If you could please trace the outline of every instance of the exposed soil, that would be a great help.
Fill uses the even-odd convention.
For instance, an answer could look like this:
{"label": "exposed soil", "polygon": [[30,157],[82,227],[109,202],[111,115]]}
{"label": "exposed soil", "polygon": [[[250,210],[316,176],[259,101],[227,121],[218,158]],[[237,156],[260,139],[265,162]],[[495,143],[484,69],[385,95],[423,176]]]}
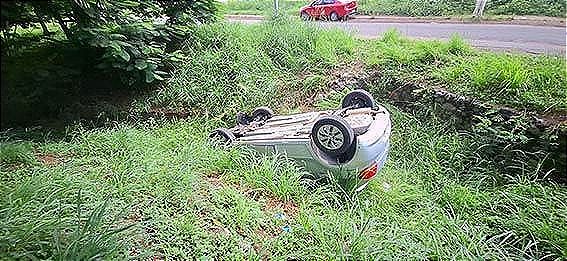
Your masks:
{"label": "exposed soil", "polygon": [[45,165],[50,166],[54,166],[59,164],[62,162],[62,158],[54,154],[38,154],[36,156],[39,162],[40,162]]}

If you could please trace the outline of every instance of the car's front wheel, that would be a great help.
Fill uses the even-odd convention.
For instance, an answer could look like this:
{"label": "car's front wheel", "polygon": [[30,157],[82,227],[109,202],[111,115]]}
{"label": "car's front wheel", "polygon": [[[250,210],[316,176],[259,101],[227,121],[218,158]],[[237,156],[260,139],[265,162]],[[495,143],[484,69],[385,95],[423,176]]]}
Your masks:
{"label": "car's front wheel", "polygon": [[338,21],[340,17],[339,16],[336,12],[332,12],[330,15],[330,20],[333,21]]}
{"label": "car's front wheel", "polygon": [[320,118],[314,125],[312,129],[311,136],[312,140],[316,146],[316,147],[330,156],[338,156],[348,151],[354,145],[354,132],[350,125],[341,117],[336,115],[328,115]]}

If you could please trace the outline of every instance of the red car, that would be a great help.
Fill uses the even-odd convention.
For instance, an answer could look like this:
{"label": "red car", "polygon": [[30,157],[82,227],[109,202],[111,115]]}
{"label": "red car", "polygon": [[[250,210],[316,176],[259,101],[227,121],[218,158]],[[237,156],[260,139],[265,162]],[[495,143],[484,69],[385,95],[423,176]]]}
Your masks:
{"label": "red car", "polygon": [[320,18],[325,19],[329,19],[332,21],[336,21],[340,19],[344,19],[356,12],[357,6],[356,1],[348,0],[314,0],[310,5],[300,8],[300,15],[303,20],[315,19]]}

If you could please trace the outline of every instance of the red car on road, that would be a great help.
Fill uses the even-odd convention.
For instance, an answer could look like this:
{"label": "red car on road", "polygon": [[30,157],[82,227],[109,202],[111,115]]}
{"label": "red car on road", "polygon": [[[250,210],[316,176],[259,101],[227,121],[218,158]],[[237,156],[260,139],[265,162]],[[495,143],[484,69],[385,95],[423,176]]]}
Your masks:
{"label": "red car on road", "polygon": [[348,0],[314,0],[311,4],[300,8],[300,15],[303,20],[316,19],[320,18],[323,19],[328,19],[332,21],[336,21],[342,19],[344,19],[356,12],[357,6],[356,1]]}

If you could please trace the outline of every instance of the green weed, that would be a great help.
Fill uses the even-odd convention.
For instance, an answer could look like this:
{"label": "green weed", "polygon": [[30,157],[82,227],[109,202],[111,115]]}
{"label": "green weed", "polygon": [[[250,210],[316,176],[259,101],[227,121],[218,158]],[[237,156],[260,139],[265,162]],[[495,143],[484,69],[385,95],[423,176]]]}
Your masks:
{"label": "green weed", "polygon": [[[265,105],[276,107],[274,101],[276,97],[283,96],[287,81],[293,82],[299,73],[323,72],[335,65],[340,60],[349,59],[349,55],[354,51],[354,39],[340,30],[327,31],[314,26],[307,26],[297,21],[284,19],[251,26],[232,23],[225,23],[200,26],[195,33],[195,37],[188,40],[184,50],[189,58],[184,66],[175,71],[175,76],[167,85],[151,95],[145,108],[156,106],[170,108],[176,110],[186,110],[198,114],[226,119],[235,115],[237,111],[250,111],[255,107]],[[311,88],[305,92],[314,92],[317,88]]]}
{"label": "green weed", "polygon": [[377,67],[384,74],[379,85],[384,85],[385,91],[393,91],[392,81],[398,84],[413,83],[438,88],[442,88],[487,102],[492,103],[511,106],[516,108],[543,111],[551,110],[556,111],[565,110],[567,98],[567,80],[565,72],[565,61],[561,57],[545,56],[529,56],[517,54],[499,54],[475,51],[461,38],[455,35],[447,42],[435,40],[411,40],[401,36],[399,32],[392,30],[384,33],[381,39],[370,41],[362,44],[362,51],[358,54],[365,63],[369,66]]}
{"label": "green weed", "polygon": [[448,82],[447,88],[467,95],[476,96],[489,101],[519,107],[533,108],[538,110],[561,109],[567,109],[567,80],[565,72],[565,62],[563,58],[557,57],[534,57],[504,54],[487,54],[476,57],[460,60],[455,64],[443,68],[435,73],[437,77]]}
{"label": "green weed", "polygon": [[15,164],[27,164],[34,163],[36,160],[33,150],[32,144],[28,142],[8,142],[0,144],[0,164],[3,166]]}

